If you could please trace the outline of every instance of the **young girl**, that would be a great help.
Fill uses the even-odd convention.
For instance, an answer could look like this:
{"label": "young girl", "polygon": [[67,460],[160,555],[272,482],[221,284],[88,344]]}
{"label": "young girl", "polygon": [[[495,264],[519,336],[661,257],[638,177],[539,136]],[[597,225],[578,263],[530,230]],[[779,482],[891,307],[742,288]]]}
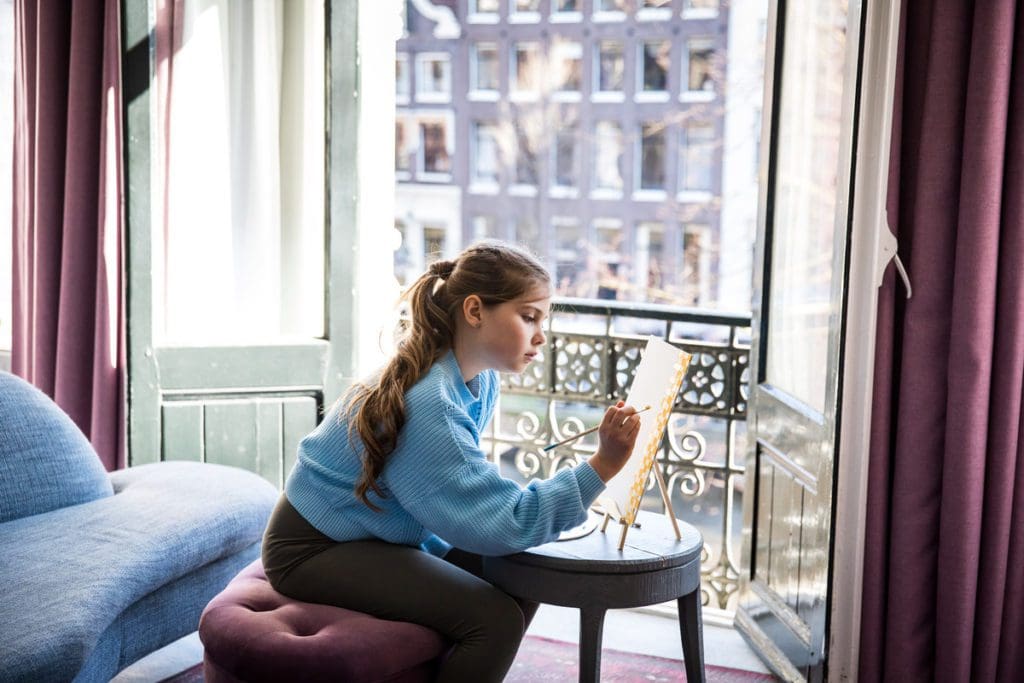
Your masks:
{"label": "young girl", "polygon": [[583,523],[590,505],[630,456],[640,425],[634,409],[620,402],[606,411],[599,429],[599,449],[588,461],[524,488],[502,477],[480,448],[480,435],[491,416],[500,387],[497,372],[522,373],[546,341],[541,326],[550,309],[551,285],[547,271],[528,253],[505,243],[487,242],[469,247],[454,260],[437,262],[405,292],[411,306],[411,323],[395,354],[371,381],[355,384],[299,446],[298,459],[266,530],[262,562],[273,588],[296,599],[341,606],[391,620],[415,622],[434,629],[454,643],[439,672],[440,681],[500,681],[512,663],[536,603],[520,603],[480,578],[481,556],[511,554],[555,539],[561,531]]}

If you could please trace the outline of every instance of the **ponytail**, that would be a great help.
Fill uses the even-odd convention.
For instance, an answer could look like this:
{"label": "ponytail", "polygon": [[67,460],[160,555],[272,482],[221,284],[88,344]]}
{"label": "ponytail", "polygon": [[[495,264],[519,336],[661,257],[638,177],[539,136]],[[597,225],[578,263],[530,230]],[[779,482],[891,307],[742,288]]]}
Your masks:
{"label": "ponytail", "polygon": [[455,260],[437,261],[404,292],[402,298],[409,302],[410,320],[398,342],[396,351],[375,381],[355,383],[346,394],[343,415],[349,416],[349,437],[357,435],[362,444],[362,473],[355,486],[355,495],[375,512],[380,509],[369,501],[368,490],[384,497],[378,481],[388,458],[396,446],[399,433],[405,422],[405,395],[453,345],[457,316],[466,297],[476,293],[486,306],[514,299],[538,282],[549,283],[548,273],[532,255],[516,247],[498,242],[486,242],[469,247]]}

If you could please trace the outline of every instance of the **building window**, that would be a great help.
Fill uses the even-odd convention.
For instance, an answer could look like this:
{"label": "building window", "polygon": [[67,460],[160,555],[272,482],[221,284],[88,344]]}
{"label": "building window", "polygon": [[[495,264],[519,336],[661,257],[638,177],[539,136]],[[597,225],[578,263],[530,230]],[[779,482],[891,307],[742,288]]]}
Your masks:
{"label": "building window", "polygon": [[447,178],[451,171],[451,151],[448,121],[442,119],[424,120],[420,122],[420,152],[418,156],[419,161],[417,170],[421,174],[443,175]]}
{"label": "building window", "polygon": [[468,0],[468,21],[472,23],[497,23],[499,19],[498,15],[499,7],[499,0]]}
{"label": "building window", "polygon": [[444,226],[432,226],[424,225],[423,230],[423,253],[425,265],[429,265],[443,258],[446,251],[446,230]]}
{"label": "building window", "polygon": [[671,0],[641,0],[637,10],[636,17],[638,21],[662,21],[671,19]]}
{"label": "building window", "polygon": [[408,131],[409,123],[405,120],[400,118],[395,121],[395,168],[396,174],[400,177],[408,177],[411,170],[410,151],[410,143]]}
{"label": "building window", "polygon": [[625,12],[627,8],[627,0],[594,0],[594,21],[622,21],[625,17]]}
{"label": "building window", "polygon": [[586,253],[586,243],[583,237],[579,220],[573,217],[556,217],[552,218],[555,247],[555,283],[556,294],[560,296],[578,296],[585,293],[581,288],[581,263],[580,254]]}
{"label": "building window", "polygon": [[543,242],[538,222],[533,218],[529,216],[519,216],[514,219],[514,227],[513,232],[516,243],[527,248],[535,255],[543,260],[546,256],[546,251]]}
{"label": "building window", "polygon": [[664,191],[666,187],[666,151],[665,128],[663,122],[641,124],[639,191]]}
{"label": "building window", "polygon": [[683,16],[689,18],[710,18],[718,15],[719,0],[684,0],[683,9]]}
{"label": "building window", "polygon": [[497,222],[494,216],[488,215],[477,215],[472,218],[472,240],[478,240],[498,238],[497,227]]}
{"label": "building window", "polygon": [[396,69],[395,73],[396,83],[396,101],[401,104],[408,103],[410,95],[410,81],[408,55],[403,53],[396,54]]}
{"label": "building window", "polygon": [[551,7],[552,7],[551,22],[575,22],[581,20],[581,0],[552,0]]}
{"label": "building window", "polygon": [[394,225],[399,246],[394,252],[393,263],[396,278],[401,286],[407,286],[416,278],[418,269],[413,261],[409,241],[410,237],[408,229],[404,221],[396,219]]}
{"label": "building window", "polygon": [[529,23],[540,21],[540,0],[513,0],[510,4],[510,21],[514,23]]}
{"label": "building window", "polygon": [[526,97],[534,98],[538,96],[540,73],[540,47],[538,43],[532,42],[520,42],[514,44],[513,49],[511,94]]}
{"label": "building window", "polygon": [[474,191],[496,191],[499,179],[499,158],[497,128],[495,124],[488,122],[474,122],[473,127],[473,135],[471,153],[471,181],[475,186]]}
{"label": "building window", "polygon": [[561,94],[574,94],[577,98],[581,88],[582,70],[582,44],[572,41],[556,41],[552,46],[551,51],[552,57],[551,72],[553,80],[554,92]]}
{"label": "building window", "polygon": [[689,225],[684,228],[683,235],[683,242],[677,269],[678,277],[676,288],[679,292],[680,304],[688,306],[698,306],[701,300],[701,291],[704,278],[706,256],[705,251],[709,245],[704,244],[707,226],[699,225]]}
{"label": "building window", "polygon": [[515,122],[516,148],[515,173],[515,185],[526,186],[534,189],[530,193],[535,193],[538,182],[538,163],[537,154],[541,144],[540,136],[537,131],[532,131],[518,118]]}
{"label": "building window", "polygon": [[714,153],[715,133],[713,125],[706,123],[691,122],[685,125],[681,133],[682,143],[680,153],[680,191],[712,192],[713,188]]}
{"label": "building window", "polygon": [[594,229],[593,276],[596,281],[596,290],[594,294],[597,299],[606,300],[626,299],[629,289],[628,271],[625,261],[626,257],[622,221],[615,219],[599,219],[594,221]]}
{"label": "building window", "polygon": [[663,93],[667,91],[670,60],[671,42],[666,40],[659,40],[655,41],[644,41],[640,46],[641,53],[642,83],[642,90],[647,93]]}
{"label": "building window", "polygon": [[707,38],[691,39],[687,42],[686,59],[683,72],[687,74],[687,91],[692,92],[713,92],[715,88],[714,59],[715,54],[713,41]]}
{"label": "building window", "polygon": [[416,93],[416,100],[424,102],[450,102],[451,86],[451,71],[450,56],[446,53],[423,53],[416,55],[417,72]]}
{"label": "building window", "polygon": [[666,261],[665,234],[665,224],[657,221],[644,221],[637,224],[635,228],[636,262],[636,282],[646,293],[646,301],[673,304],[678,303],[669,289],[673,272]]}
{"label": "building window", "polygon": [[624,86],[624,50],[622,42],[614,40],[603,40],[598,43],[598,47],[594,72],[596,76],[595,90],[599,93],[614,93],[620,97]]}
{"label": "building window", "polygon": [[478,94],[483,93],[497,93],[500,87],[499,78],[499,66],[498,47],[496,43],[488,42],[476,43],[472,48],[470,68],[470,76],[471,90]]}
{"label": "building window", "polygon": [[555,194],[564,194],[564,190],[574,190],[578,184],[577,157],[577,126],[573,124],[562,128],[556,133],[555,140],[554,159],[552,179],[552,189]]}
{"label": "building window", "polygon": [[594,195],[620,196],[623,190],[623,135],[621,125],[615,121],[598,121],[595,127],[593,163],[592,175]]}

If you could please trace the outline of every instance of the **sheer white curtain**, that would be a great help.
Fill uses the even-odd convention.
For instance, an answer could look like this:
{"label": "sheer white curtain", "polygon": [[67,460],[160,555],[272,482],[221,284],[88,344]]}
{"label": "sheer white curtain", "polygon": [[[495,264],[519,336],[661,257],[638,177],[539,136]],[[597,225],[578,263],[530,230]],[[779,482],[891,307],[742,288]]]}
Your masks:
{"label": "sheer white curtain", "polygon": [[154,219],[154,317],[157,338],[164,344],[254,343],[323,336],[325,215],[324,210],[324,21],[322,4],[281,0],[234,2],[227,0],[167,0],[158,7],[157,31],[166,52],[158,55],[158,84],[160,141],[157,186],[164,189]]}

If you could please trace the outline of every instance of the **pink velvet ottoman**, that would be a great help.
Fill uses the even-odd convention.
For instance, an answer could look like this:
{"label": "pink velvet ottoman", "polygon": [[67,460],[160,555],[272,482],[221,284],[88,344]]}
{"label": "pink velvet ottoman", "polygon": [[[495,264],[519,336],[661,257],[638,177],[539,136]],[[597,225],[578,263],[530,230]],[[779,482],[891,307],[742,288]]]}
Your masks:
{"label": "pink velvet ottoman", "polygon": [[438,663],[450,645],[436,632],[416,624],[383,620],[358,612],[332,606],[300,602],[276,593],[266,578],[259,559],[241,571],[204,609],[199,623],[199,635],[204,647],[204,674],[206,683],[280,681],[420,682],[432,680]]}

